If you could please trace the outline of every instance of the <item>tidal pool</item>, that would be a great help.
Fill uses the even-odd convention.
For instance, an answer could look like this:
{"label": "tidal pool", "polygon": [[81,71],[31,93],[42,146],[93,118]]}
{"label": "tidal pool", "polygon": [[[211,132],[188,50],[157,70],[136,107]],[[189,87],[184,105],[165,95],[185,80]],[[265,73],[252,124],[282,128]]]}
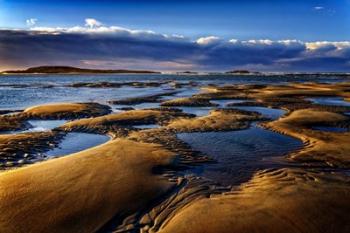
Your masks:
{"label": "tidal pool", "polygon": [[37,132],[48,131],[58,127],[62,125],[68,121],[64,120],[31,120],[27,122],[31,125],[31,127],[24,130],[18,130],[2,132],[1,134],[15,134],[22,133]]}
{"label": "tidal pool", "polygon": [[210,179],[224,185],[232,185],[241,183],[249,179],[254,172],[261,169],[272,168],[281,166],[283,165],[277,161],[268,158],[285,155],[302,147],[303,143],[297,139],[267,130],[259,127],[253,123],[252,127],[246,130],[223,132],[193,133],[183,133],[177,134],[178,138],[190,145],[193,150],[199,151],[215,159],[217,163],[207,165],[199,166],[190,171],[196,174]]}
{"label": "tidal pool", "polygon": [[272,119],[270,120],[275,120],[279,118],[285,114],[286,112],[285,110],[279,109],[269,108],[265,107],[253,106],[233,106],[233,108],[235,108],[248,111],[252,111],[257,112],[261,114],[265,117]]}
{"label": "tidal pool", "polygon": [[224,108],[228,105],[226,104],[235,103],[241,103],[247,100],[237,99],[224,99],[222,100],[213,100],[209,102],[220,105],[217,107]]}
{"label": "tidal pool", "polygon": [[31,120],[27,122],[33,127],[23,132],[31,132],[44,131],[51,130],[60,126],[67,122],[66,120]]}
{"label": "tidal pool", "polygon": [[193,114],[197,116],[197,117],[209,115],[210,111],[214,108],[210,107],[177,107],[177,108],[182,110],[185,113]]}
{"label": "tidal pool", "polygon": [[318,97],[316,98],[307,98],[307,100],[312,101],[314,103],[322,105],[326,105],[343,106],[350,107],[350,102],[345,101],[343,98],[339,97]]}
{"label": "tidal pool", "polygon": [[69,154],[74,153],[85,150],[92,147],[102,144],[110,140],[110,137],[103,135],[87,133],[79,133],[71,132],[73,133],[68,133],[62,140],[59,144],[58,146],[51,150],[44,153],[47,157],[55,157]]}
{"label": "tidal pool", "polygon": [[122,108],[131,108],[129,107],[136,109],[145,109],[154,108],[158,108],[160,107],[160,103],[154,102],[148,102],[139,104],[121,105],[112,105],[114,109],[114,112],[119,112],[124,110],[119,110]]}
{"label": "tidal pool", "polygon": [[[300,140],[262,128],[253,123],[249,129],[236,131],[224,132],[190,133],[183,133],[177,134],[178,138],[190,145],[192,149],[203,153],[210,156],[217,161],[217,163],[197,167],[190,171],[222,184],[225,185],[237,184],[245,181],[257,170],[282,166],[286,164],[270,158],[275,157],[279,157],[303,147],[303,144]],[[279,109],[274,109],[265,107],[247,106],[235,106],[235,108],[250,111],[260,112],[265,117],[275,120],[284,115],[286,111]]]}

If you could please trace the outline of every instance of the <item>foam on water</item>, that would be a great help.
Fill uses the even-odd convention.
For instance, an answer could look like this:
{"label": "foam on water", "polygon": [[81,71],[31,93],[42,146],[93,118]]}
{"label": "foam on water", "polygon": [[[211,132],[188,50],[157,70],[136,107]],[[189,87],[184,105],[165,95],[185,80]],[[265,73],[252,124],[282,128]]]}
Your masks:
{"label": "foam on water", "polygon": [[27,122],[33,127],[23,132],[31,132],[44,131],[51,130],[60,126],[67,122],[66,120],[31,120]]}
{"label": "foam on water", "polygon": [[19,130],[11,131],[1,132],[1,134],[17,134],[21,133],[38,132],[48,131],[58,127],[62,125],[68,121],[64,120],[31,120],[27,122],[29,123],[31,127],[27,129],[23,130]]}

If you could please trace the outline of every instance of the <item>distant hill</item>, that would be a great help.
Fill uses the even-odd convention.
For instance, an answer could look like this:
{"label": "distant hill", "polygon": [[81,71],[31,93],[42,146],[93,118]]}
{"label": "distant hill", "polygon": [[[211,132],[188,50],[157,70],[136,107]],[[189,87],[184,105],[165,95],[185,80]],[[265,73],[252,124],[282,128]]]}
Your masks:
{"label": "distant hill", "polygon": [[251,72],[247,70],[234,70],[230,71],[227,71],[226,74],[250,74]]}
{"label": "distant hill", "polygon": [[83,74],[92,73],[111,74],[115,74],[113,73],[122,74],[134,73],[151,74],[155,74],[160,72],[158,72],[145,70],[125,70],[121,69],[117,70],[112,70],[90,69],[86,69],[74,67],[66,66],[38,66],[40,67],[35,67],[29,68],[25,70],[15,70],[5,71],[1,73],[12,74]]}

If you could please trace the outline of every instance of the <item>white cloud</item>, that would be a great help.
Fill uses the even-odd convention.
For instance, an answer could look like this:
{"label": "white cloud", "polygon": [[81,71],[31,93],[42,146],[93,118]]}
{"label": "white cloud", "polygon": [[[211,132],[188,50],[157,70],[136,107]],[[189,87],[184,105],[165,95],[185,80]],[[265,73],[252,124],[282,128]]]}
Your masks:
{"label": "white cloud", "polygon": [[234,44],[239,42],[239,40],[235,39],[231,39],[230,38],[229,43],[233,43]]}
{"label": "white cloud", "polygon": [[314,42],[306,42],[305,45],[308,50],[316,50],[320,48],[329,46],[333,46],[337,49],[341,50],[342,49],[350,48],[350,41],[340,41],[336,42],[324,41],[318,41]]}
{"label": "white cloud", "polygon": [[196,42],[197,44],[204,45],[208,45],[219,41],[220,39],[219,37],[213,36],[209,36],[207,37],[202,37],[197,39]]}
{"label": "white cloud", "polygon": [[272,40],[266,39],[262,39],[258,40],[253,40],[243,41],[243,43],[250,44],[266,45],[272,45],[274,42]]}
{"label": "white cloud", "polygon": [[95,19],[91,18],[86,18],[85,21],[85,26],[92,28],[97,27],[103,26],[102,25],[102,23]]}
{"label": "white cloud", "polygon": [[81,34],[109,34],[115,36],[137,37],[159,39],[165,39],[175,41],[188,41],[188,39],[182,35],[168,35],[159,33],[149,30],[137,30],[116,26],[103,26],[101,23],[99,27],[98,24],[93,24],[97,26],[92,26],[85,23],[85,26],[63,27],[37,27],[35,26],[30,28],[30,30],[40,34],[53,34],[55,35],[64,33]]}
{"label": "white cloud", "polygon": [[315,9],[313,10],[320,11],[326,9],[322,6],[316,6],[312,8]]}
{"label": "white cloud", "polygon": [[[93,26],[95,27],[87,26],[88,27],[80,26],[76,26],[67,28],[57,27],[31,27],[30,30],[35,32],[39,34],[50,34],[57,35],[62,33],[83,34],[110,34],[116,36],[136,37],[141,38],[146,38],[161,39],[171,41],[180,41],[189,42],[190,39],[182,35],[173,34],[173,35],[160,34],[150,30],[137,30],[125,28],[117,26]],[[341,49],[350,48],[350,41],[339,41],[335,42],[327,41],[323,41],[305,42],[298,40],[293,39],[287,40],[254,39],[250,40],[244,40],[232,39],[225,41],[216,36],[210,36],[206,37],[201,37],[193,41],[196,43],[203,46],[213,44],[225,44],[233,46],[268,46],[281,45],[290,47],[293,46],[305,46],[307,50],[316,50],[328,46],[333,46],[337,49]]]}
{"label": "white cloud", "polygon": [[285,45],[300,44],[304,43],[303,42],[299,40],[292,39],[290,40],[278,40],[277,42]]}
{"label": "white cloud", "polygon": [[27,26],[31,27],[35,25],[36,24],[38,20],[35,18],[29,18],[31,19],[27,19],[26,22]]}

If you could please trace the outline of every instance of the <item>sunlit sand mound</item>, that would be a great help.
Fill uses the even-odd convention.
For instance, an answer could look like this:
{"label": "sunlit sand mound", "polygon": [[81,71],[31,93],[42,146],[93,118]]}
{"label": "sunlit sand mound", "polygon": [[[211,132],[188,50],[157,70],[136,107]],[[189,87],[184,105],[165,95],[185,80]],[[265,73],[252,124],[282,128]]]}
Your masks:
{"label": "sunlit sand mound", "polygon": [[179,98],[162,102],[161,105],[162,106],[181,106],[198,107],[205,107],[218,106],[215,104],[210,102],[209,100],[205,99],[190,97],[186,97],[182,98]]}
{"label": "sunlit sand mound", "polygon": [[0,174],[0,232],[6,233],[21,232],[94,232],[115,216],[124,216],[143,209],[153,200],[170,188],[171,184],[162,178],[152,174],[152,169],[157,166],[172,164],[175,155],[170,152],[162,149],[158,145],[138,143],[127,140],[115,140],[94,148],[78,153]]}
{"label": "sunlit sand mound", "polygon": [[220,110],[212,110],[208,116],[199,117],[190,119],[178,119],[171,122],[166,126],[167,129],[178,132],[192,132],[217,131],[234,130],[247,128],[251,121],[261,120],[262,118],[258,113],[242,111],[238,110],[230,109],[222,109]]}
{"label": "sunlit sand mound", "polygon": [[23,129],[27,127],[26,120],[35,119],[71,119],[78,118],[99,116],[107,114],[111,112],[110,107],[96,103],[56,103],[54,104],[40,105],[31,107],[26,109],[22,112],[16,114],[5,116],[0,116],[0,131],[7,131]]}
{"label": "sunlit sand mound", "polygon": [[259,97],[266,97],[270,96],[277,97],[285,97],[306,96],[345,96],[343,97],[350,96],[346,93],[350,90],[350,84],[346,83],[338,84],[331,84],[309,83],[304,83],[302,84],[296,83],[292,84],[286,85],[272,85],[262,89],[254,90],[257,94],[254,96]]}
{"label": "sunlit sand mound", "polygon": [[208,132],[219,131],[236,130],[248,128],[250,123],[253,121],[264,119],[258,113],[232,109],[221,109],[211,111],[210,115],[202,117],[190,118],[186,118],[180,117],[171,121],[167,124],[161,127],[152,129],[131,132],[128,136],[130,139],[142,142],[153,143],[157,143],[172,151],[178,152],[180,155],[180,163],[185,164],[196,164],[211,161],[213,160],[197,151],[193,151],[188,145],[177,138],[176,134],[183,132]]}
{"label": "sunlit sand mound", "polygon": [[193,98],[204,99],[212,100],[217,99],[237,99],[237,98],[241,99],[248,98],[248,95],[251,91],[255,93],[255,89],[260,89],[265,87],[265,85],[252,85],[246,84],[248,85],[236,85],[216,86],[212,86],[202,87],[202,93],[199,93],[193,96],[195,97]]}
{"label": "sunlit sand mound", "polygon": [[273,122],[268,123],[265,125],[271,129],[299,138],[309,145],[295,154],[291,155],[291,159],[301,161],[315,161],[324,162],[330,165],[343,166],[350,166],[350,132],[337,133],[333,132],[326,132],[312,129],[312,126],[338,124],[349,120],[349,118],[343,115],[335,113],[308,109],[293,111],[289,116],[285,117]]}
{"label": "sunlit sand mound", "polygon": [[247,99],[244,102],[227,104],[227,106],[262,106],[274,108],[281,108],[292,111],[299,109],[311,108],[337,112],[345,112],[350,111],[350,108],[346,106],[337,105],[329,106],[314,103],[306,98],[315,97],[337,97],[344,98],[345,101],[349,99],[350,94],[350,84],[348,83],[325,84],[315,83],[291,83],[287,85],[237,85],[215,86],[210,86],[201,88],[204,92],[194,95],[190,98],[193,103],[196,100],[204,100],[208,102],[211,100],[224,99]]}
{"label": "sunlit sand mound", "polygon": [[32,107],[25,109],[22,115],[28,118],[50,119],[73,118],[89,117],[96,116],[104,115],[110,113],[110,107],[96,103],[56,103],[58,104],[53,104],[41,105]]}
{"label": "sunlit sand mound", "polygon": [[207,87],[202,89],[207,92],[195,95],[195,97],[200,98],[205,98],[210,99],[222,97],[224,98],[235,97],[262,98],[275,97],[285,97],[308,96],[338,96],[349,97],[350,84],[348,83],[327,84],[313,83],[293,83],[286,85],[267,85],[269,86],[261,85],[233,85],[217,87]]}
{"label": "sunlit sand mound", "polygon": [[82,119],[69,122],[63,125],[61,129],[72,131],[70,130],[89,129],[94,129],[100,131],[106,131],[110,130],[115,131],[122,127],[144,124],[164,124],[170,121],[179,117],[190,117],[191,115],[177,111],[159,110],[131,110],[129,111],[102,116],[94,118]]}
{"label": "sunlit sand mound", "polygon": [[245,233],[258,232],[265,233],[322,233],[345,233],[350,231],[350,218],[348,214],[350,210],[350,203],[347,196],[350,191],[350,178],[328,174],[309,173],[301,170],[284,169],[275,171],[259,173],[253,177],[251,181],[245,184],[238,190],[220,195],[213,195],[209,198],[201,198],[179,209],[172,218],[164,220],[164,224],[158,232],[171,233],[189,232],[194,233],[230,233],[234,232]]}

